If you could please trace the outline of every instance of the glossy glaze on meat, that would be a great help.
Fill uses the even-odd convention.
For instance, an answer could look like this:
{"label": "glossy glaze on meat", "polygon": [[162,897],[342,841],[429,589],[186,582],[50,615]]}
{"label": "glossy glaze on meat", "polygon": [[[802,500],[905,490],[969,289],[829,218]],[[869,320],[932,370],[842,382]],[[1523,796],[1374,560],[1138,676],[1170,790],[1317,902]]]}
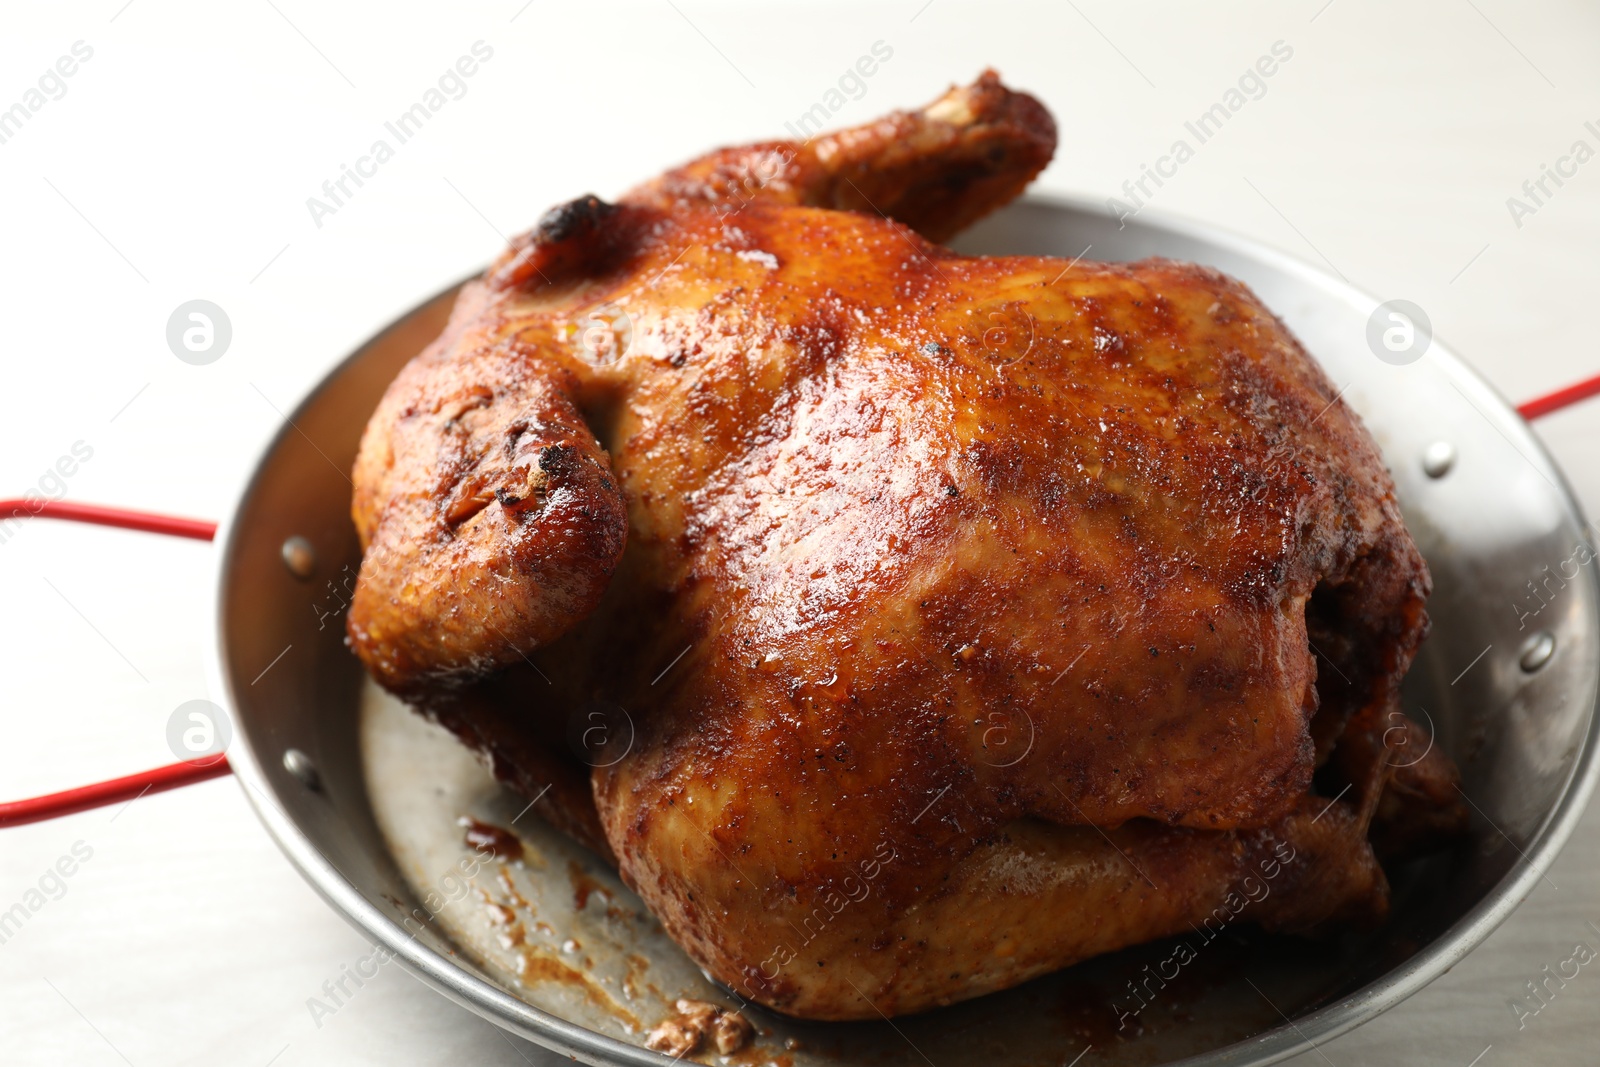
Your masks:
{"label": "glossy glaze on meat", "polygon": [[[964,257],[933,243],[1014,196],[1051,157],[1056,130],[1044,108],[987,76],[928,107],[801,145],[777,142],[712,153],[609,203],[587,196],[553,211],[463,294],[446,334],[401,373],[371,420],[356,467],[354,513],[367,553],[348,625],[353,646],[379,681],[432,711],[526,793],[559,779],[542,809],[610,858],[694,959],[745,996],[808,1018],[865,1018],[924,1009],[1001,988],[1089,956],[1197,925],[1275,857],[1281,868],[1248,919],[1282,930],[1382,917],[1388,888],[1366,835],[1375,815],[1391,839],[1419,848],[1460,824],[1447,760],[1397,772],[1382,740],[1398,721],[1398,686],[1426,629],[1427,570],[1403,524],[1375,444],[1307,353],[1245,287],[1211,269],[1163,260],[1117,265],[1034,257]],[[564,725],[594,705],[627,729],[627,746],[575,765]],[[1355,787],[1337,801],[1313,794],[1318,779]]]}

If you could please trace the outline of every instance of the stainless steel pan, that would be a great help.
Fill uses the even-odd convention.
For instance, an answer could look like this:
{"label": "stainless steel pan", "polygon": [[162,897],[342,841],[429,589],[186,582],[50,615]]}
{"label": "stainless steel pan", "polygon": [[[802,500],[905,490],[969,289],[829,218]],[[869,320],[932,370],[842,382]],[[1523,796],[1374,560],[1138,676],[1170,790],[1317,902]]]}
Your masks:
{"label": "stainless steel pan", "polygon": [[[1120,225],[1089,204],[1032,198],[984,222],[958,243],[964,251],[1123,260],[1159,255],[1211,264],[1247,282],[1321,361],[1376,437],[1395,476],[1408,523],[1434,571],[1433,632],[1407,682],[1406,703],[1461,765],[1475,820],[1471,843],[1398,877],[1395,920],[1375,935],[1329,946],[1248,938],[1215,954],[1190,987],[1149,1013],[1140,1036],[1118,1035],[1103,1002],[1148,958],[1135,949],[995,997],[889,1024],[804,1025],[750,1008],[762,1036],[742,1061],[922,1063],[927,1049],[941,1065],[1067,1062],[1091,1044],[1098,1063],[1267,1064],[1310,1048],[1387,1010],[1451,967],[1502,922],[1540,877],[1570,832],[1593,788],[1600,623],[1594,567],[1586,564],[1587,524],[1555,465],[1512,407],[1438,342],[1405,366],[1378,357],[1367,338],[1377,302],[1291,258],[1207,228],[1141,216]],[[443,994],[501,1026],[589,1064],[670,1063],[642,1046],[644,1033],[680,994],[736,1003],[698,974],[612,876],[545,828],[437,729],[374,695],[343,641],[342,617],[360,555],[349,517],[349,471],[366,418],[396,371],[439,332],[456,293],[453,287],[407,313],[329,373],[268,447],[218,538],[213,689],[235,724],[231,762],[267,829],[318,892],[369,939]],[[528,850],[520,863],[484,859],[464,845],[461,816],[516,829]]]}

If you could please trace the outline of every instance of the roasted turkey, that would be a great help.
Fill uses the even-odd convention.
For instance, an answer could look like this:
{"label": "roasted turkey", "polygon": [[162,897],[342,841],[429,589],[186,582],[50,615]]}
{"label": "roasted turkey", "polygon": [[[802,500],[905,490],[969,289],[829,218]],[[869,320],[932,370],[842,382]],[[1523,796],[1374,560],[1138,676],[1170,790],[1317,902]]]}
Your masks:
{"label": "roasted turkey", "polygon": [[1043,106],[987,74],[922,109],[816,139],[714,151],[609,203],[589,195],[553,210],[463,291],[445,333],[401,372],[370,420],[355,468],[353,516],[366,552],[347,625],[351,645],[377,681],[450,727],[553,822],[609,859],[694,961],[742,996],[799,1017],[851,1020],[913,1012],[998,990],[1093,955],[1234,917],[1297,933],[1383,919],[1389,894],[1380,856],[1408,857],[1448,839],[1463,823],[1451,763],[1436,749],[1413,761],[1427,737],[1399,712],[1398,687],[1427,628],[1428,571],[1404,525],[1376,445],[1315,362],[1246,287],[1210,268],[1160,259],[1128,264],[958,255],[938,243],[1016,196],[1053,156],[1057,130]]}

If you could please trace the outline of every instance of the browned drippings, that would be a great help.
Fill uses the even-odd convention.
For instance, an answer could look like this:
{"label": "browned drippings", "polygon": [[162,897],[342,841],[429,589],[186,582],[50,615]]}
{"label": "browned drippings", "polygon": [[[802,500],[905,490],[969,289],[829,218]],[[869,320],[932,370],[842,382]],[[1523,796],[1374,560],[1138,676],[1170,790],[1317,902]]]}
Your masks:
{"label": "browned drippings", "polygon": [[575,910],[583,911],[593,893],[600,893],[609,901],[612,897],[612,890],[589,874],[581,864],[575,861],[569,861],[568,866],[570,879],[573,886]]}
{"label": "browned drippings", "polygon": [[1119,1027],[1119,1014],[1106,990],[1098,985],[1070,980],[1063,985],[1061,1002],[1063,1023],[1068,1033],[1090,1045],[1101,1048],[1108,1047],[1119,1040],[1135,1038],[1143,1032],[1143,1025],[1135,1015],[1128,1019],[1125,1026]]}
{"label": "browned drippings", "polygon": [[518,974],[524,985],[539,982],[556,982],[581,989],[590,1000],[603,1006],[636,1032],[641,1026],[640,1021],[601,984],[582,971],[557,958],[525,948],[520,957]]}
{"label": "browned drippings", "polygon": [[521,840],[511,831],[464,815],[458,822],[465,828],[465,843],[480,853],[486,853],[499,860],[510,861],[520,860],[524,854]]}
{"label": "browned drippings", "polygon": [[629,1000],[638,999],[641,994],[640,984],[643,974],[650,968],[650,961],[643,956],[633,952],[624,958],[625,971],[621,984],[622,994]]}
{"label": "browned drippings", "polygon": [[675,1004],[675,1013],[650,1030],[646,1040],[647,1048],[681,1058],[704,1047],[723,1056],[733,1055],[746,1047],[753,1035],[753,1027],[740,1013],[706,1001],[681,998]]}
{"label": "browned drippings", "polygon": [[497,872],[497,880],[504,891],[509,902],[514,905],[533,912],[533,905],[518,890],[515,880],[511,875],[509,867],[505,864],[501,864]]}

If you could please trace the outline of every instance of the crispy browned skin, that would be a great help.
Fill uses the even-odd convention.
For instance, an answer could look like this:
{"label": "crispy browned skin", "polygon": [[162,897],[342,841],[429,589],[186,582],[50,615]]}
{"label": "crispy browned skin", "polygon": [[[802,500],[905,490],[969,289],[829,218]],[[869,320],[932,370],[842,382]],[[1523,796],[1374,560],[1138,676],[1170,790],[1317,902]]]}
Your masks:
{"label": "crispy browned skin", "polygon": [[[353,644],[377,679],[398,692],[414,691],[420,682],[476,675],[520,661],[524,651],[554,640],[594,607],[622,553],[626,537],[626,506],[603,450],[574,404],[575,376],[510,338],[494,343],[477,335],[470,293],[457,308],[450,330],[401,373],[370,423],[355,466],[354,518],[366,552],[347,625]],[[479,345],[468,356],[460,346]]]}
{"label": "crispy browned skin", "polygon": [[[1055,129],[1040,105],[985,78],[926,109],[812,142],[725,150],[670,173],[611,206],[589,197],[554,211],[464,294],[448,332],[397,379],[370,424],[356,469],[355,518],[369,551],[349,622],[353,646],[383,684],[452,711],[454,727],[481,748],[511,720],[463,712],[463,681],[528,657],[554,679],[524,695],[560,708],[598,696],[629,710],[631,749],[591,772],[600,828],[621,870],[692,957],[746,995],[801,1016],[861,1019],[948,1003],[1201,921],[1282,841],[1300,856],[1255,917],[1284,929],[1383,913],[1387,888],[1364,834],[1391,771],[1367,758],[1329,767],[1363,787],[1335,805],[1310,795],[1312,768],[1349,734],[1366,750],[1424,633],[1428,579],[1372,440],[1297,342],[1246,288],[1212,270],[1162,260],[1116,266],[1033,257],[962,257],[930,242],[1012,197],[1050,157]],[[1340,681],[1320,673],[1312,638]]]}
{"label": "crispy browned skin", "polygon": [[675,210],[697,207],[723,213],[738,210],[753,198],[772,205],[786,204],[885,214],[933,241],[947,240],[984,215],[1017,196],[1052,157],[1056,139],[1055,122],[1039,102],[1027,95],[1010,92],[991,71],[972,85],[952,91],[920,112],[896,112],[865,126],[829,134],[804,143],[774,142],[718,150],[669,172],[631,192],[625,200]]}
{"label": "crispy browned skin", "polygon": [[[988,829],[953,860],[888,841],[832,883],[769,887],[766,907],[749,907],[750,892],[739,872],[750,860],[736,853],[695,880],[694,898],[681,893],[665,895],[657,914],[691,954],[742,995],[795,1014],[821,1019],[858,1019],[915,1012],[999,990],[1089,957],[1152,939],[1251,923],[1273,931],[1305,932],[1333,922],[1372,923],[1386,915],[1388,885],[1350,809],[1341,802],[1319,818],[1328,801],[1306,797],[1293,814],[1264,830],[1215,832],[1165,827],[1142,819],[1108,831],[1023,820]],[[677,854],[662,852],[649,856],[635,878],[678,865]],[[699,817],[676,806],[665,815],[679,824]]]}

